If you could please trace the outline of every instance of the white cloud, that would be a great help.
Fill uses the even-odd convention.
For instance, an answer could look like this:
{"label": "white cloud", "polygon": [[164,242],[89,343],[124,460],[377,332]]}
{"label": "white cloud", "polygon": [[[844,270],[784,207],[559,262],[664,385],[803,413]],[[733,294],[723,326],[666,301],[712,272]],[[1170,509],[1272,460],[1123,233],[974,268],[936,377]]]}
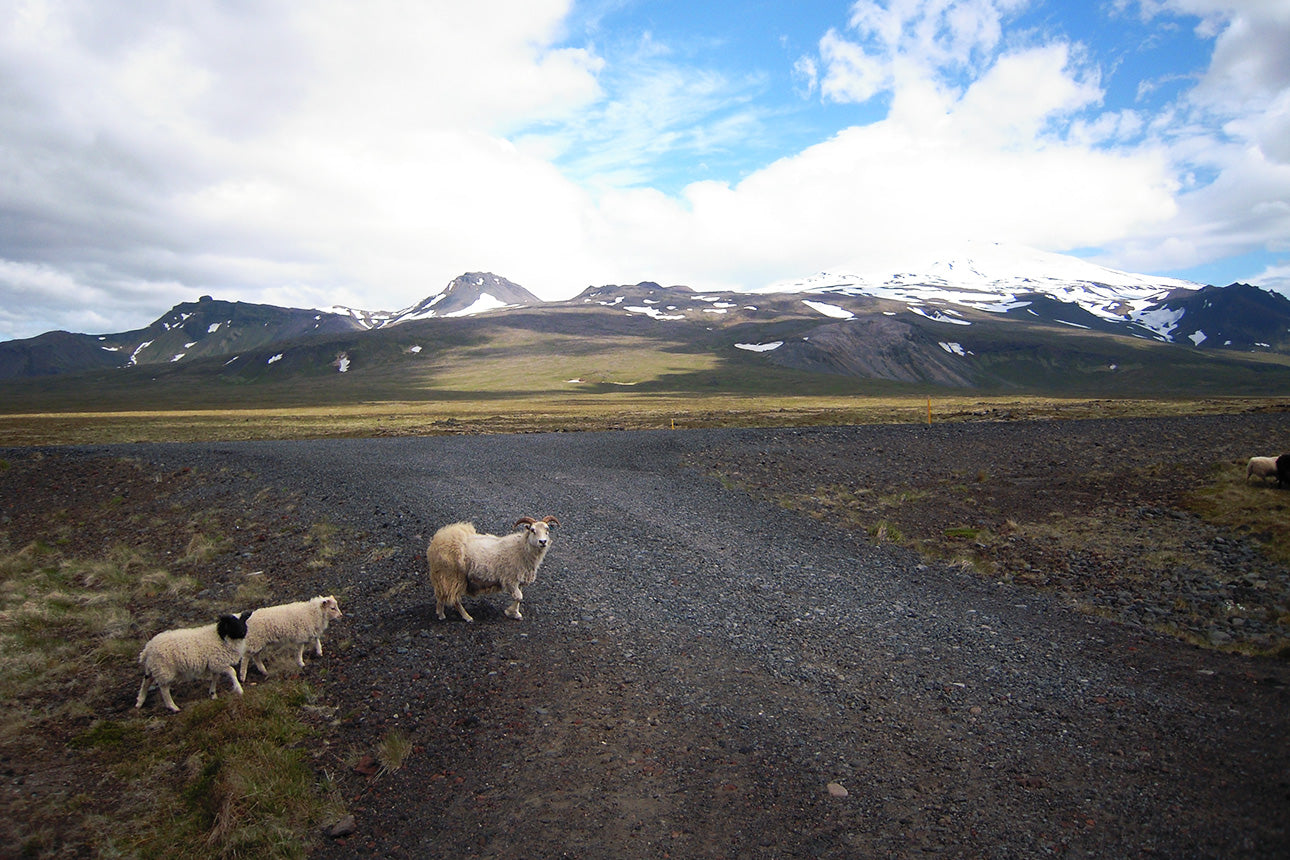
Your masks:
{"label": "white cloud", "polygon": [[[565,118],[599,97],[599,59],[585,49],[552,48],[568,6],[567,0],[488,0],[473,4],[370,2],[243,8],[215,2],[120,8],[9,2],[0,11],[0,76],[7,84],[0,110],[0,215],[7,225],[0,242],[0,305],[12,308],[10,332],[22,332],[21,318],[48,319],[47,307],[65,304],[73,284],[95,284],[102,314],[119,318],[134,308],[114,298],[118,289],[154,289],[152,314],[177,279],[186,289],[255,300],[288,294],[307,304],[349,300],[362,306],[411,304],[464,270],[493,267],[540,287],[563,282],[534,262],[553,253],[578,256],[587,198],[549,163],[516,150],[504,134],[528,123]],[[62,281],[42,280],[44,301],[29,301],[33,280],[12,274],[39,265],[57,265]]]}
{"label": "white cloud", "polygon": [[1278,292],[1290,298],[1290,263],[1282,265],[1270,266],[1261,271],[1253,280],[1257,284]]}
{"label": "white cloud", "polygon": [[821,59],[826,71],[820,85],[822,95],[831,101],[860,103],[867,101],[890,86],[890,65],[881,58],[872,56],[860,45],[844,38],[831,28],[822,39],[819,46]]}
{"label": "white cloud", "polygon": [[[732,282],[750,287],[824,268],[882,263],[912,243],[956,242],[973,238],[1055,248],[1099,244],[1173,216],[1175,184],[1163,151],[1147,147],[1121,152],[1063,138],[1059,121],[1099,100],[1099,88],[1072,69],[1066,46],[1056,45],[1005,55],[959,97],[923,79],[899,88],[887,119],[842,131],[831,139],[758,170],[737,184],[695,182],[678,201],[654,193],[620,194],[601,201],[611,241],[634,237],[633,245],[668,247],[672,274],[709,287]],[[614,258],[639,263],[629,247],[614,247]]]}
{"label": "white cloud", "polygon": [[992,53],[1002,37],[1002,22],[1008,15],[1026,4],[1027,0],[888,0],[881,2],[857,1],[851,8],[850,28],[863,38],[876,44],[882,53],[890,58],[898,55],[915,56],[934,69],[954,65],[964,66]]}
{"label": "white cloud", "polygon": [[[586,285],[654,280],[706,288],[753,288],[827,268],[880,265],[909,245],[980,239],[1052,249],[1103,247],[1102,263],[1136,271],[1166,271],[1290,243],[1290,5],[1281,0],[1118,0],[1117,6],[1153,21],[1197,27],[1215,42],[1203,75],[1162,110],[1104,103],[1104,74],[1092,47],[1011,25],[1028,0],[886,0],[854,3],[847,19],[813,33],[815,49],[774,71],[710,62],[711,41],[687,53],[651,35],[569,37],[571,0],[435,0],[414,4],[385,0],[243,6],[207,0],[123,6],[0,0],[0,337],[28,336],[45,321],[84,331],[114,331],[145,324],[171,304],[202,294],[307,307],[340,304],[388,311],[415,303],[464,271],[491,269],[548,298],[566,297]],[[767,157],[769,139],[809,109],[832,116],[852,110],[855,123]],[[776,80],[814,103],[786,107],[763,99]]]}
{"label": "white cloud", "polygon": [[[1199,16],[1198,32],[1216,38],[1213,56],[1200,81],[1154,122],[1149,132],[1172,159],[1174,172],[1187,182],[1178,197],[1176,217],[1105,244],[1112,264],[1146,270],[1176,269],[1261,250],[1290,254],[1290,104],[1290,3],[1264,0],[1142,0],[1140,12],[1148,18],[1183,14]],[[1274,267],[1260,274],[1249,273],[1250,280],[1269,276]]]}

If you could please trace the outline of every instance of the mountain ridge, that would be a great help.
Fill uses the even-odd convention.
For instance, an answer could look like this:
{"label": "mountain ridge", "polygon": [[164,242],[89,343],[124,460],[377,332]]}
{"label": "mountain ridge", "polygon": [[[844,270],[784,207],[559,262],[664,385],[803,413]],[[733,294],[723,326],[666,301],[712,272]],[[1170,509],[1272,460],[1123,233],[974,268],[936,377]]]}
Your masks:
{"label": "mountain ridge", "polygon": [[[293,373],[346,373],[407,363],[420,374],[430,353],[450,362],[467,361],[458,352],[470,343],[524,343],[533,354],[611,352],[624,344],[653,353],[707,353],[731,368],[776,368],[789,373],[919,385],[1016,390],[1108,385],[1110,390],[1159,387],[1169,364],[1214,368],[1215,379],[1246,379],[1247,389],[1279,373],[1290,351],[1290,299],[1243,283],[1220,287],[1122,273],[1078,261],[1048,265],[1048,257],[1034,255],[1009,269],[1005,251],[931,267],[922,275],[906,271],[863,277],[820,274],[757,292],[703,291],[645,281],[632,285],[589,286],[568,300],[543,301],[522,286],[489,272],[467,272],[427,299],[397,312],[279,308],[203,297],[196,303],[181,303],[144,329],[109,336],[50,332],[30,339],[0,343],[0,380],[109,372],[137,366],[202,367],[203,377],[261,382]],[[1131,347],[1140,341],[1221,358],[1217,365],[1172,353]],[[1207,377],[1197,387],[1222,388]]]}

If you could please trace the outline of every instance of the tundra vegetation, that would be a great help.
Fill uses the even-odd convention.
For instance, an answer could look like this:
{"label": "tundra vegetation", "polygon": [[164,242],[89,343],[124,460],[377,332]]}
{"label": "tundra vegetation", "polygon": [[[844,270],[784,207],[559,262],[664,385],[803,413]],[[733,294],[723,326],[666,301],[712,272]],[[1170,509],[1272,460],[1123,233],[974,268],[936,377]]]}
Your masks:
{"label": "tundra vegetation", "polygon": [[[342,816],[344,808],[328,776],[328,762],[317,761],[320,720],[314,688],[287,670],[270,682],[248,686],[244,695],[207,699],[204,682],[182,685],[182,710],[174,715],[160,707],[136,711],[123,696],[140,669],[136,660],[141,645],[156,631],[216,617],[231,601],[202,596],[211,587],[239,602],[260,592],[264,575],[224,577],[211,555],[185,551],[193,542],[223,544],[236,529],[254,528],[267,539],[297,545],[302,558],[311,554],[307,531],[274,531],[251,519],[250,508],[194,507],[171,496],[195,476],[152,475],[128,460],[98,461],[87,475],[64,475],[66,495],[49,508],[31,512],[33,521],[0,525],[0,759],[35,766],[31,776],[0,797],[0,841],[24,856],[64,856],[70,853],[149,858],[229,856],[302,857],[317,826]],[[101,527],[109,521],[135,529],[136,540],[100,549]],[[43,536],[20,544],[11,542],[12,525]],[[0,460],[0,479],[34,467]],[[290,509],[290,499],[261,498],[261,510]],[[274,656],[290,667],[292,653]]]}

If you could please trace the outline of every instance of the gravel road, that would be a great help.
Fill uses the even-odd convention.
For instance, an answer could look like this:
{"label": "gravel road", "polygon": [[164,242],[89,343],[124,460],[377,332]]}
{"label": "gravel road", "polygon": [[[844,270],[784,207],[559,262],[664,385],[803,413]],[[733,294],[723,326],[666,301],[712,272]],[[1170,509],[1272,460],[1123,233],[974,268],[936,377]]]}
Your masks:
{"label": "gravel road", "polygon": [[[293,571],[294,598],[336,592],[347,615],[328,635],[329,652],[305,670],[329,719],[319,765],[334,774],[356,824],[352,834],[319,840],[318,857],[716,857],[1039,856],[1290,857],[1290,665],[1208,651],[1072,610],[1033,590],[988,582],[752,498],[684,465],[709,450],[754,448],[769,430],[710,430],[130,447],[130,457],[219,476],[204,492],[273,485],[297,495],[300,515],[342,527],[345,551],[323,572]],[[519,516],[550,514],[561,522],[537,583],[527,589],[523,622],[503,617],[501,595],[468,604],[477,622],[436,621],[422,553],[435,527],[462,518],[499,533]],[[373,746],[397,728],[415,747],[400,770],[372,774],[345,752]],[[920,432],[917,426],[831,430],[861,439]]]}

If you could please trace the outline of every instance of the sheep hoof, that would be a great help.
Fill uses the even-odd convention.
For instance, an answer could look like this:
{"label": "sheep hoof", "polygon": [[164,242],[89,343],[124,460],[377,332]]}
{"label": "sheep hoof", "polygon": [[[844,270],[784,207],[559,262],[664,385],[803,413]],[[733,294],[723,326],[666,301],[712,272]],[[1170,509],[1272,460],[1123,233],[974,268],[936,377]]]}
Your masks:
{"label": "sheep hoof", "polygon": [[516,620],[522,620],[523,616],[519,610],[514,608],[508,608],[505,612],[506,615]]}

